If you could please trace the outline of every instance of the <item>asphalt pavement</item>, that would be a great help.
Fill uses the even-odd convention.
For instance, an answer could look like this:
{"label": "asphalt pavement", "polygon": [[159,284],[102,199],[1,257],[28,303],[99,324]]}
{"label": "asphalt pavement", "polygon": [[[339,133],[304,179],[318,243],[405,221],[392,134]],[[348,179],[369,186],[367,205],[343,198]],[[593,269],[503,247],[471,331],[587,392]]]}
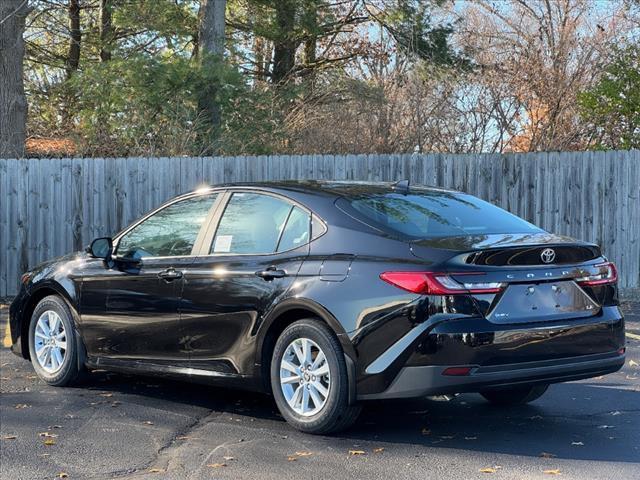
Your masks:
{"label": "asphalt pavement", "polygon": [[[507,409],[489,406],[476,394],[461,395],[450,401],[426,400],[367,404],[358,423],[349,431],[333,436],[310,436],[291,429],[278,414],[274,402],[267,396],[166,380],[95,372],[80,388],[50,388],[37,379],[29,362],[15,356],[4,346],[0,351],[0,479],[35,479],[58,478],[83,479],[130,478],[208,479],[212,478],[251,479],[337,479],[346,478],[389,479],[403,478],[490,479],[640,479],[640,302],[624,302],[628,330],[627,361],[622,371],[603,377],[552,386],[543,397],[530,405]],[[7,308],[0,308],[0,335],[6,340]]]}

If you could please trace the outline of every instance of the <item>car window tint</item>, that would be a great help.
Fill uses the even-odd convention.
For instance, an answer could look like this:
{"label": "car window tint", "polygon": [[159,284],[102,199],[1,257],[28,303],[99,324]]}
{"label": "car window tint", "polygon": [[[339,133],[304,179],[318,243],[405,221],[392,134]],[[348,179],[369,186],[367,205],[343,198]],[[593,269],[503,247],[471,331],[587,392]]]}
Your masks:
{"label": "car window tint", "polygon": [[413,193],[405,195],[397,193],[362,195],[350,201],[351,205],[365,221],[377,226],[397,232],[410,237],[420,238],[486,234],[541,232],[539,228],[512,214],[498,207],[470,195],[454,192],[434,190]]}
{"label": "car window tint", "polygon": [[278,246],[278,252],[290,250],[309,242],[310,218],[310,214],[297,207],[294,207],[290,214]]}
{"label": "car window tint", "polygon": [[211,248],[211,253],[262,254],[275,252],[280,235],[292,207],[290,203],[278,198],[268,195],[249,193],[234,193],[226,207],[216,232]]}
{"label": "car window tint", "polygon": [[200,229],[216,198],[217,194],[210,194],[190,198],[169,205],[135,227],[120,239],[117,250],[118,255],[131,258],[140,258],[150,256],[181,256],[190,255]]}

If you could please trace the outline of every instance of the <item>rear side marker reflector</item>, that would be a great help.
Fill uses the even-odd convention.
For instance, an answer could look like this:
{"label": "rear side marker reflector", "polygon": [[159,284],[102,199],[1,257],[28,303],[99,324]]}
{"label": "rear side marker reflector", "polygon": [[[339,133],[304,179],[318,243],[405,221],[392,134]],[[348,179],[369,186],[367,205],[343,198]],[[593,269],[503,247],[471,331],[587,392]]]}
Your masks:
{"label": "rear side marker reflector", "polygon": [[577,278],[575,281],[582,286],[595,286],[614,283],[617,281],[617,270],[615,266],[612,262],[601,263],[595,266],[600,269],[599,273],[590,275],[585,277]]}
{"label": "rear side marker reflector", "polygon": [[471,368],[472,367],[450,367],[445,369],[442,373],[442,375],[451,376],[466,376],[470,374]]}
{"label": "rear side marker reflector", "polygon": [[506,284],[495,282],[460,283],[451,276],[471,275],[476,276],[484,274],[482,273],[452,273],[420,272],[384,272],[379,276],[383,281],[402,289],[413,293],[431,295],[485,294],[494,293],[500,293]]}

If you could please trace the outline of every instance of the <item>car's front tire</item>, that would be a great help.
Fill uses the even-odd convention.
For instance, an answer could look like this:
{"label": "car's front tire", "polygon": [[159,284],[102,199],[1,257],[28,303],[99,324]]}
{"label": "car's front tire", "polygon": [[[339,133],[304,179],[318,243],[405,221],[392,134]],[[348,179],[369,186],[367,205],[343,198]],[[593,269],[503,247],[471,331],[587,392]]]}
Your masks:
{"label": "car's front tire", "polygon": [[326,434],[346,429],[356,421],[361,409],[360,405],[349,405],[349,389],[346,365],[342,348],[338,340],[326,324],[313,318],[297,321],[286,328],[276,342],[272,357],[270,373],[272,391],[277,405],[284,418],[297,429],[307,433],[318,434]]}
{"label": "car's front tire", "polygon": [[68,305],[62,298],[56,295],[52,295],[44,298],[38,303],[32,314],[29,329],[29,345],[30,357],[35,371],[38,377],[50,385],[57,386],[67,386],[76,383],[82,374],[78,359],[78,349],[72,314]]}
{"label": "car's front tire", "polygon": [[530,385],[503,389],[487,390],[479,393],[491,404],[502,406],[522,405],[533,401],[541,397],[548,390],[548,385]]}

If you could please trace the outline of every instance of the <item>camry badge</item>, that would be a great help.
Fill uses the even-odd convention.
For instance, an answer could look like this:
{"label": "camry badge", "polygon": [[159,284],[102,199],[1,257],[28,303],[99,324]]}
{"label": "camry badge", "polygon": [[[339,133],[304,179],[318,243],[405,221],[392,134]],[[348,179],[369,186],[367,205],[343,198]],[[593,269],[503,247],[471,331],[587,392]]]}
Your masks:
{"label": "camry badge", "polygon": [[554,250],[550,248],[547,248],[542,251],[540,256],[543,263],[544,263],[548,264],[553,262],[555,258],[556,254]]}

